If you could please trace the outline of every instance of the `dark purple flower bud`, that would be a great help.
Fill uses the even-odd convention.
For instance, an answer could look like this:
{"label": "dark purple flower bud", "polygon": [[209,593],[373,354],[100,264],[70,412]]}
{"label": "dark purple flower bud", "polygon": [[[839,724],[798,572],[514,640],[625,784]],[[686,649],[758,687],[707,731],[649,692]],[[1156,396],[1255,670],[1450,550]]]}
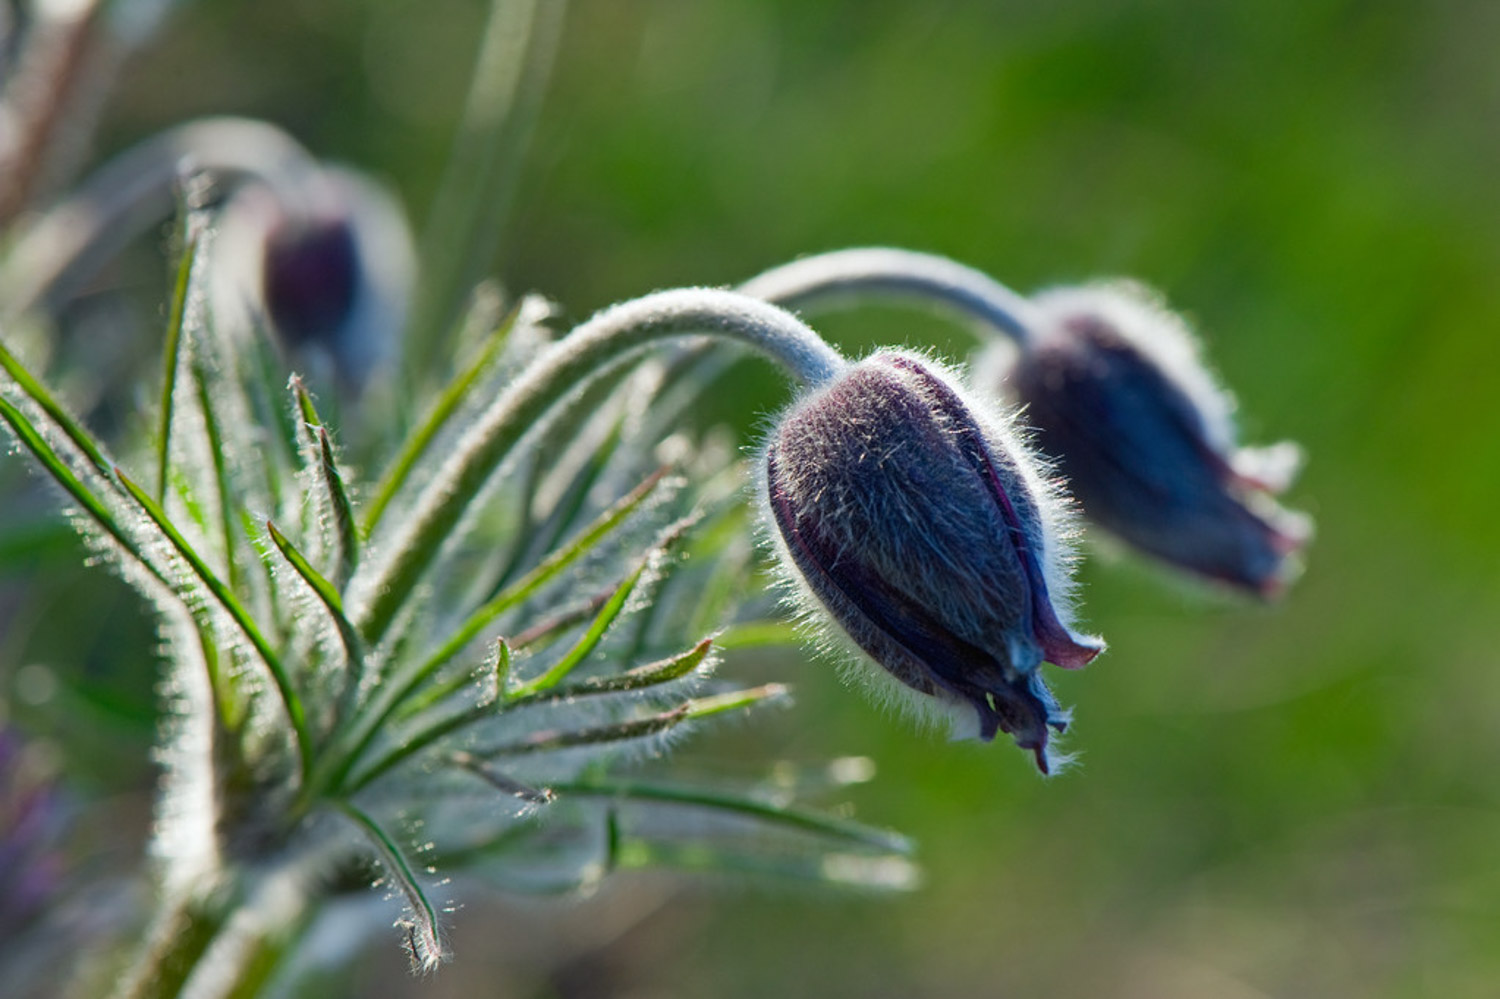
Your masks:
{"label": "dark purple flower bud", "polygon": [[1271,497],[1289,484],[1300,454],[1289,442],[1259,451],[1236,447],[1232,398],[1211,378],[1185,325],[1135,285],[1105,285],[1053,291],[1036,296],[1037,320],[1032,336],[1008,370],[1008,395],[1024,405],[1025,421],[1036,429],[1039,448],[1057,462],[1086,517],[1129,544],[1180,569],[1270,596],[1280,591],[1291,573],[1291,557],[1311,533],[1307,517],[1281,509]]}
{"label": "dark purple flower bud", "polygon": [[882,351],[853,366],[797,403],[782,419],[770,437],[764,457],[764,498],[781,558],[813,613],[820,609],[897,684],[883,684],[889,693],[927,695],[902,701],[973,726],[986,742],[1005,730],[1048,771],[1049,728],[1062,732],[1068,720],[1037,673],[1043,659],[1065,667],[1083,666],[1104,647],[1098,639],[1076,635],[1068,626],[1067,505],[1039,476],[1030,454],[1002,423],[966,397],[948,375],[923,358]]}
{"label": "dark purple flower bud", "polygon": [[321,167],[291,172],[272,183],[253,183],[237,191],[224,208],[214,253],[220,277],[216,316],[248,304],[262,315],[296,363],[317,379],[326,371],[351,388],[361,388],[375,372],[392,361],[407,308],[414,267],[410,232],[396,202],[377,186],[350,171]]}
{"label": "dark purple flower bud", "polygon": [[294,350],[311,342],[336,340],[339,329],[350,317],[361,276],[362,261],[347,218],[336,216],[305,220],[283,219],[266,237],[263,276],[263,296],[272,322]]}

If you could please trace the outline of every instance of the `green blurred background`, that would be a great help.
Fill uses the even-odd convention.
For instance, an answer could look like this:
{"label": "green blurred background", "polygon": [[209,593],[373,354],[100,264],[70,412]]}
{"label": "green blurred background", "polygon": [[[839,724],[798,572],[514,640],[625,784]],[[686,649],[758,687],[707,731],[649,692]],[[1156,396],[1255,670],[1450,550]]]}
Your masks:
{"label": "green blurred background", "polygon": [[[407,980],[394,935],[381,939],[348,988],[359,996],[1475,996],[1500,994],[1500,675],[1491,633],[1500,604],[1500,336],[1500,5],[1479,0],[912,2],[781,0],[574,0],[552,82],[495,266],[510,288],[551,294],[576,315],[658,287],[732,283],[800,253],[882,242],[950,254],[1024,290],[1096,276],[1131,275],[1157,286],[1194,319],[1220,372],[1240,397],[1248,441],[1300,440],[1311,461],[1289,500],[1319,522],[1305,577],[1274,607],[1205,594],[1103,550],[1083,568],[1085,615],[1112,650],[1084,672],[1054,676],[1060,699],[1074,705],[1080,768],[1044,782],[1010,746],[945,745],[877,712],[817,661],[730,659],[728,670],[795,680],[797,706],[684,747],[677,765],[699,774],[757,759],[869,755],[879,777],[842,795],[863,819],[913,834],[927,882],[910,896],[863,898],[740,883],[632,876],[591,903],[544,907],[473,899],[453,918],[456,962],[428,981]],[[241,112],[283,123],[317,152],[382,174],[422,218],[456,125],[485,5],[477,0],[222,0],[186,6],[127,69],[106,113],[101,153],[194,114]],[[964,357],[970,334],[915,314],[875,311],[819,324],[851,349],[898,341]],[[751,363],[709,414],[749,428],[785,398],[771,371]]]}

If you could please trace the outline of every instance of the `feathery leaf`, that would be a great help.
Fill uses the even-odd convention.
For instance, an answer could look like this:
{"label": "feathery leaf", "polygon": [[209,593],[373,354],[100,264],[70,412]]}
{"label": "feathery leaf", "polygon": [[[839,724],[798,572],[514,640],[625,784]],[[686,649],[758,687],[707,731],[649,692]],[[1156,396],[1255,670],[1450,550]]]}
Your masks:
{"label": "feathery leaf", "polygon": [[426,972],[433,969],[447,957],[442,944],[437,913],[399,847],[375,820],[352,803],[340,800],[335,806],[357,826],[377,852],[387,877],[404,898],[409,913],[408,940],[414,964]]}

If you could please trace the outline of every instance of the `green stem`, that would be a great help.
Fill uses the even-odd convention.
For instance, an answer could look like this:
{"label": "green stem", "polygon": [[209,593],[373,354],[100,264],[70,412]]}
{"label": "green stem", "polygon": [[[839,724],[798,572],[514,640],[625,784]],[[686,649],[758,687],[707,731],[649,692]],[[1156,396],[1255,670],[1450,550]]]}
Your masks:
{"label": "green stem", "polygon": [[116,157],[77,187],[73,195],[41,215],[16,236],[0,265],[0,316],[19,316],[39,307],[54,307],[66,300],[132,239],[154,226],[170,212],[183,161],[216,178],[260,177],[274,183],[311,167],[311,156],[282,130],[259,121],[229,117],[201,118],[154,135]]}
{"label": "green stem", "polygon": [[167,904],[150,929],[144,950],[113,993],[114,999],[172,999],[180,994],[184,985],[225,925],[235,908],[226,893],[211,893],[208,897],[196,895]]}
{"label": "green stem", "polygon": [[187,315],[187,304],[199,243],[200,235],[189,216],[184,225],[185,243],[177,266],[164,349],[164,373],[157,439],[158,461],[157,502],[165,504],[171,452],[171,438],[180,354],[183,342],[184,323]]}

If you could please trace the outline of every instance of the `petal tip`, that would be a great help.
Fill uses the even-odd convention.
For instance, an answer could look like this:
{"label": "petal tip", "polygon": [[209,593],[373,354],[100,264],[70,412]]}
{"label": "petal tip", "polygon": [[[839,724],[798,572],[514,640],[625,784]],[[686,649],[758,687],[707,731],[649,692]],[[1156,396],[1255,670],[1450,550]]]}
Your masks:
{"label": "petal tip", "polygon": [[1094,636],[1080,636],[1064,631],[1060,633],[1044,636],[1043,643],[1044,660],[1066,669],[1076,669],[1087,665],[1106,649],[1106,644],[1101,638]]}

